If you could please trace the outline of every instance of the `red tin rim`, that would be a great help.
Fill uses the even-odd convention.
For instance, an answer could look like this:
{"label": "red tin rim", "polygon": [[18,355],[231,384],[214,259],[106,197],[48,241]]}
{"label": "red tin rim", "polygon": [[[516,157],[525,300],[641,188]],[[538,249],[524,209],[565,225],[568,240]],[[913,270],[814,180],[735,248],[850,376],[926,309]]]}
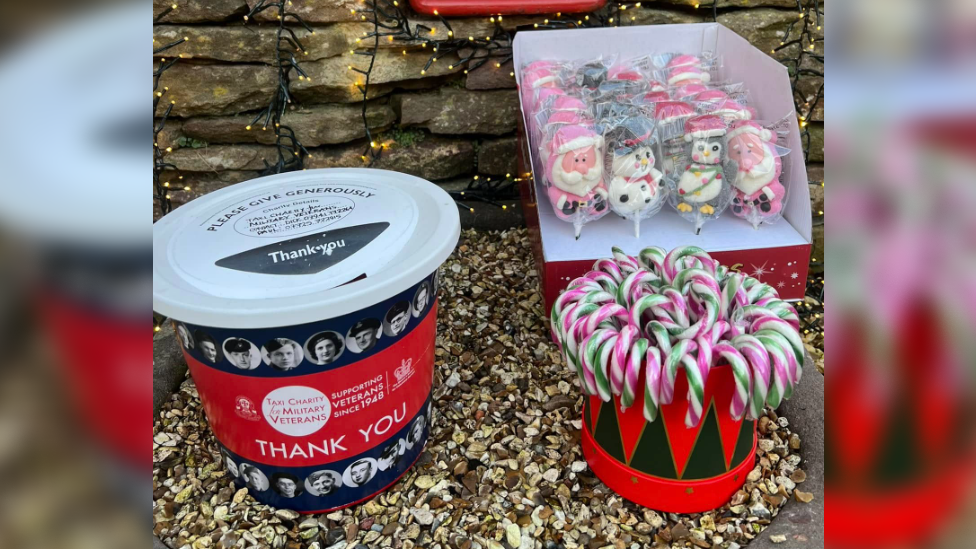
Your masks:
{"label": "red tin rim", "polygon": [[732,496],[744,486],[748,475],[755,466],[755,453],[758,446],[758,436],[754,435],[752,456],[727,474],[710,479],[684,482],[654,477],[629,468],[615,460],[597,444],[584,420],[582,435],[583,453],[594,474],[615,492],[633,503],[659,511],[685,514],[705,512],[720,508],[731,500]]}

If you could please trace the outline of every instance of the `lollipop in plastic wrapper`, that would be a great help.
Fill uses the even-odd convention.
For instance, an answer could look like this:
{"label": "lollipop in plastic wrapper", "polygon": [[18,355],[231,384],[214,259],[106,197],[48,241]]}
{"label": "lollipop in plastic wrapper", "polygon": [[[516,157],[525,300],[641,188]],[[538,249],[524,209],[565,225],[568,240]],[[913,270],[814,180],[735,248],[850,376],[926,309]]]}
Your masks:
{"label": "lollipop in plastic wrapper", "polygon": [[653,105],[659,103],[672,101],[670,95],[665,91],[654,91],[645,94],[640,98],[640,102],[644,105]]}
{"label": "lollipop in plastic wrapper", "polygon": [[685,125],[688,120],[696,115],[694,108],[687,103],[670,101],[662,101],[654,105],[654,118],[657,123],[659,137],[662,142],[663,155],[662,162],[662,169],[667,174],[671,174],[676,171],[680,162],[679,157],[683,156],[687,145],[683,140]]}
{"label": "lollipop in plastic wrapper", "polygon": [[697,114],[693,107],[687,103],[676,101],[663,101],[655,105],[654,113],[654,117],[658,124],[659,131],[661,135],[661,139],[666,141],[683,137],[686,123],[691,118]]}
{"label": "lollipop in plastic wrapper", "polygon": [[596,60],[584,64],[577,69],[575,83],[579,87],[595,90],[608,79],[609,67],[608,63],[603,60]]}
{"label": "lollipop in plastic wrapper", "polygon": [[663,174],[656,167],[659,156],[659,142],[653,121],[639,114],[624,119],[607,130],[608,166],[610,180],[609,189],[611,210],[623,218],[631,221],[634,226],[635,237],[640,238],[640,222],[658,213],[661,209],[668,193]]}
{"label": "lollipop in plastic wrapper", "polygon": [[684,101],[689,101],[697,98],[698,95],[708,91],[708,87],[702,84],[693,83],[684,85],[675,89],[672,95],[675,100]]}
{"label": "lollipop in plastic wrapper", "polygon": [[709,89],[699,93],[694,98],[696,102],[713,104],[717,105],[731,99],[728,93],[721,89],[715,88],[717,89]]}
{"label": "lollipop in plastic wrapper", "polygon": [[558,218],[574,223],[575,237],[579,238],[584,224],[606,215],[609,211],[607,204],[608,193],[604,180],[604,140],[591,125],[565,125],[556,130],[551,141],[545,144],[544,158],[549,197]]}
{"label": "lollipop in plastic wrapper", "polygon": [[692,55],[678,55],[669,61],[666,67],[668,75],[668,84],[672,87],[677,88],[692,84],[703,85],[711,82],[711,74],[705,69],[705,65],[700,58]]}
{"label": "lollipop in plastic wrapper", "polygon": [[727,135],[730,158],[738,164],[737,176],[734,183],[735,193],[732,204],[732,212],[737,216],[747,220],[757,229],[761,224],[773,222],[780,217],[786,200],[786,188],[781,182],[783,167],[782,157],[790,152],[775,145],[778,138],[776,133],[754,121],[740,121],[732,124]]}
{"label": "lollipop in plastic wrapper", "polygon": [[696,223],[696,233],[700,233],[705,222],[716,218],[728,207],[733,195],[733,185],[738,169],[736,162],[730,159],[728,148],[727,125],[721,117],[706,114],[689,120],[686,125],[685,140],[689,147],[686,154],[688,162],[676,183],[676,192],[674,197],[679,214]]}
{"label": "lollipop in plastic wrapper", "polygon": [[754,120],[757,116],[756,110],[731,99],[727,99],[722,101],[706,106],[705,111],[709,114],[722,117],[726,122],[730,124],[736,121],[750,120]]}

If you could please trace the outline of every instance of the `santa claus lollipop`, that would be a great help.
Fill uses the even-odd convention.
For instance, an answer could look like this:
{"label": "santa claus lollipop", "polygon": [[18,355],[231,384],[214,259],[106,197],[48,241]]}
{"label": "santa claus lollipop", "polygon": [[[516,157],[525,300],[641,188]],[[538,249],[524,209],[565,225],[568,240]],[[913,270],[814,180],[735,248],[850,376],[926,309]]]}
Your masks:
{"label": "santa claus lollipop", "polygon": [[653,122],[646,117],[638,115],[629,117],[609,130],[607,144],[610,151],[609,164],[611,175],[609,192],[611,209],[620,216],[633,222],[636,237],[640,238],[640,222],[654,215],[660,211],[667,193],[667,187],[663,179],[663,174],[656,167],[659,156],[657,134]]}
{"label": "santa claus lollipop", "polygon": [[608,213],[607,201],[608,193],[603,179],[604,173],[604,139],[591,127],[583,125],[567,125],[558,128],[548,146],[549,150],[546,159],[546,176],[548,183],[548,195],[558,217],[574,224],[577,240],[585,223],[599,218]]}
{"label": "santa claus lollipop", "polygon": [[737,165],[728,155],[727,126],[721,117],[710,115],[690,119],[686,124],[685,141],[691,146],[687,153],[690,160],[677,183],[676,208],[685,217],[696,222],[696,232],[699,234],[705,222],[720,215],[728,205],[732,196],[732,185],[738,169]]}
{"label": "santa claus lollipop", "polygon": [[729,156],[738,166],[732,210],[735,215],[749,221],[756,229],[761,224],[777,217],[782,211],[786,193],[785,187],[781,184],[782,162],[776,145],[777,135],[754,121],[741,121],[733,124],[728,134]]}

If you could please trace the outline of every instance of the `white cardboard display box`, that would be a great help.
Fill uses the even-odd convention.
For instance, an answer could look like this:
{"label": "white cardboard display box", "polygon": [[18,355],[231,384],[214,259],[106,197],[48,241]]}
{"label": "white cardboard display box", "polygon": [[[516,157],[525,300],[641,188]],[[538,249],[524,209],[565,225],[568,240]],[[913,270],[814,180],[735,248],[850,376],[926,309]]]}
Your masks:
{"label": "white cardboard display box", "polygon": [[[696,236],[694,224],[683,219],[669,206],[656,216],[642,223],[640,238],[634,236],[631,223],[612,214],[585,226],[580,239],[576,241],[573,225],[557,218],[546,196],[543,167],[532,165],[531,145],[525,127],[525,109],[519,134],[520,172],[536,174],[535,181],[523,177],[522,190],[523,209],[531,232],[547,308],[551,306],[568,282],[588,272],[596,260],[610,256],[614,245],[635,256],[645,247],[658,246],[669,250],[686,245],[700,246],[722,263],[755,277],[777,289],[784,299],[799,300],[804,297],[812,242],[812,213],[802,145],[787,68],[720,24],[646,26],[619,28],[537,31],[517,34],[514,45],[514,62],[517,69],[537,60],[576,61],[615,56],[623,60],[649,54],[682,53],[699,55],[712,51],[723,59],[717,81],[744,83],[749,93],[750,105],[758,110],[758,120],[766,122],[789,119],[789,137],[783,145],[792,151],[789,159],[784,159],[783,183],[789,193],[783,219],[772,225],[763,225],[758,230],[727,210],[719,219],[706,224],[701,234]],[[521,70],[516,70],[517,80],[521,86]]]}

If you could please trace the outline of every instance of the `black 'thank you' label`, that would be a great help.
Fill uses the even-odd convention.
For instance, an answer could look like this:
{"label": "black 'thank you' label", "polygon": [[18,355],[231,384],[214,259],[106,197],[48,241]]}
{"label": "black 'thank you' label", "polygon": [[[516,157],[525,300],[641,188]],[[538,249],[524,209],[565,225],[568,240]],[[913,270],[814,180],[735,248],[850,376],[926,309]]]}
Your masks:
{"label": "black 'thank you' label", "polygon": [[285,241],[243,252],[217,261],[216,266],[244,272],[279,275],[305,275],[319,273],[350,257],[373,241],[389,227],[390,223],[382,222],[349,227]]}

